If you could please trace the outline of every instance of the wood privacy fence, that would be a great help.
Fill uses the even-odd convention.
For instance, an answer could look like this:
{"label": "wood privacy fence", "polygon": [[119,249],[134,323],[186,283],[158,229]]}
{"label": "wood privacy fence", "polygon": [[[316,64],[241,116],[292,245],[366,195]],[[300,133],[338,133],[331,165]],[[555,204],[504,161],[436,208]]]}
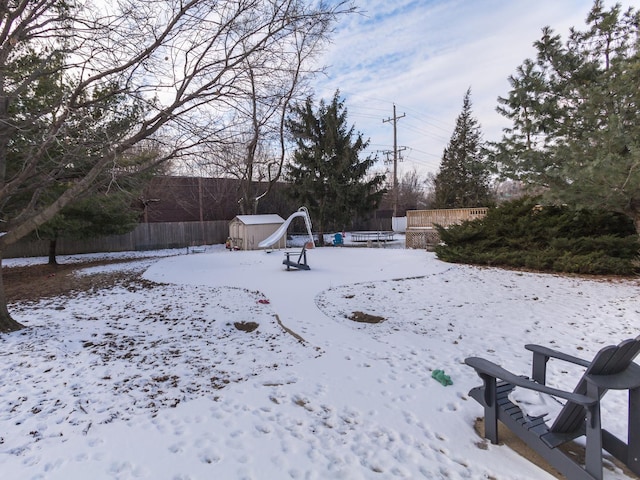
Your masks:
{"label": "wood privacy fence", "polygon": [[446,227],[467,221],[482,218],[486,215],[488,208],[484,207],[476,208],[443,209],[427,210],[411,210],[407,211],[406,248],[424,248],[430,251],[440,240],[435,225]]}
{"label": "wood privacy fence", "polygon": [[[138,251],[186,247],[198,245],[223,244],[228,236],[228,221],[187,222],[155,223],[147,223],[139,224],[132,232],[122,235],[115,235],[83,240],[75,240],[60,238],[57,242],[57,254],[62,255],[103,252]],[[4,258],[39,256],[47,256],[49,251],[49,241],[45,240],[24,241],[10,246],[4,254]]]}

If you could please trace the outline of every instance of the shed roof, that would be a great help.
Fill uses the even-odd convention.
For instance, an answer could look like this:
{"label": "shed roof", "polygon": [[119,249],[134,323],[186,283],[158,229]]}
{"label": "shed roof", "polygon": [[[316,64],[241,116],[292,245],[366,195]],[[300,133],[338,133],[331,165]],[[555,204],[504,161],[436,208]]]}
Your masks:
{"label": "shed roof", "polygon": [[284,219],[276,214],[263,214],[261,215],[237,215],[233,220],[238,220],[244,224],[247,225],[272,224],[280,224],[284,223]]}

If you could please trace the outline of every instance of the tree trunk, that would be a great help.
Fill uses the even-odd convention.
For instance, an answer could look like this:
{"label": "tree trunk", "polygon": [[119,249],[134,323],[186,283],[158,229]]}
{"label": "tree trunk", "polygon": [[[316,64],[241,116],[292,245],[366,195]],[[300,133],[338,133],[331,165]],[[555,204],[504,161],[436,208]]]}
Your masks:
{"label": "tree trunk", "polygon": [[10,315],[7,307],[7,303],[2,276],[2,257],[0,254],[0,333],[7,333],[19,330],[25,327],[18,322],[13,319]]}
{"label": "tree trunk", "polygon": [[317,222],[319,223],[318,228],[318,246],[321,247],[325,246],[324,237],[324,222]]}
{"label": "tree trunk", "polygon": [[50,240],[49,247],[48,264],[51,265],[57,265],[56,253],[57,245],[57,238],[55,238]]}

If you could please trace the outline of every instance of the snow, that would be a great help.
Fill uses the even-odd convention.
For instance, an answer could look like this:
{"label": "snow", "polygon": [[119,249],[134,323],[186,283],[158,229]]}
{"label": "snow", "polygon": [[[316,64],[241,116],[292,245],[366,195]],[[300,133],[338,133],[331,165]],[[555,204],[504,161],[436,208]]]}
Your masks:
{"label": "snow", "polygon": [[237,215],[235,218],[246,225],[281,224],[285,221],[280,215],[274,214],[262,214],[260,215]]}
{"label": "snow", "polygon": [[[430,252],[397,248],[317,248],[307,252],[311,271],[285,271],[281,251],[226,251],[223,246],[206,247],[205,253],[185,255],[185,250],[156,252],[156,258],[142,258],[140,253],[120,254],[126,263],[86,269],[84,275],[121,269],[144,272],[141,281],[73,296],[10,305],[15,318],[30,328],[1,337],[0,404],[0,470],[3,479],[297,479],[462,478],[542,479],[551,477],[507,447],[490,445],[476,434],[472,425],[483,410],[467,393],[481,381],[463,361],[468,356],[484,356],[517,373],[529,374],[531,357],[522,345],[536,342],[588,359],[604,346],[639,335],[638,280],[609,281],[557,275],[518,272],[443,263]],[[622,435],[626,425],[626,397],[610,391],[604,400],[603,417],[606,427]],[[554,361],[549,363],[549,384],[569,390],[574,386],[577,373]],[[516,399],[529,411],[558,409],[555,400],[523,393]],[[384,317],[379,324],[356,323],[348,318],[356,311]],[[430,376],[434,369],[444,370],[454,383],[446,388]],[[233,324],[254,321],[259,327],[250,333],[238,330]],[[605,479],[627,479],[619,470],[605,469]],[[5,266],[26,264],[35,260],[5,260]]]}

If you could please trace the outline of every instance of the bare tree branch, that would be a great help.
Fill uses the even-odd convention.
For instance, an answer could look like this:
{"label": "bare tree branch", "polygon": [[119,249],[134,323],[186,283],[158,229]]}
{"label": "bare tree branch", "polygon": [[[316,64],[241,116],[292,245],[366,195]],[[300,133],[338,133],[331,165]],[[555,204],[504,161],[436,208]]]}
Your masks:
{"label": "bare tree branch", "polygon": [[[275,131],[283,145],[282,127],[285,110],[299,89],[304,70],[302,66],[327,38],[335,18],[354,10],[348,2],[310,5],[301,0],[156,0],[146,1],[122,0],[105,11],[101,3],[74,5],[58,0],[24,0],[0,12],[0,206],[6,234],[0,237],[0,250],[32,231],[87,191],[135,145],[150,138],[165,144],[157,162],[200,153],[204,144],[214,151],[234,137],[250,139],[245,160],[245,177],[252,178],[259,142],[271,142]],[[36,101],[37,112],[26,104],[45,87],[58,91]],[[65,187],[52,198],[50,187],[65,182]],[[247,129],[235,112],[244,111],[249,123]],[[16,150],[15,132],[22,132],[20,150]],[[284,157],[282,148],[275,178],[279,175]],[[23,196],[20,209],[16,199]]]}

